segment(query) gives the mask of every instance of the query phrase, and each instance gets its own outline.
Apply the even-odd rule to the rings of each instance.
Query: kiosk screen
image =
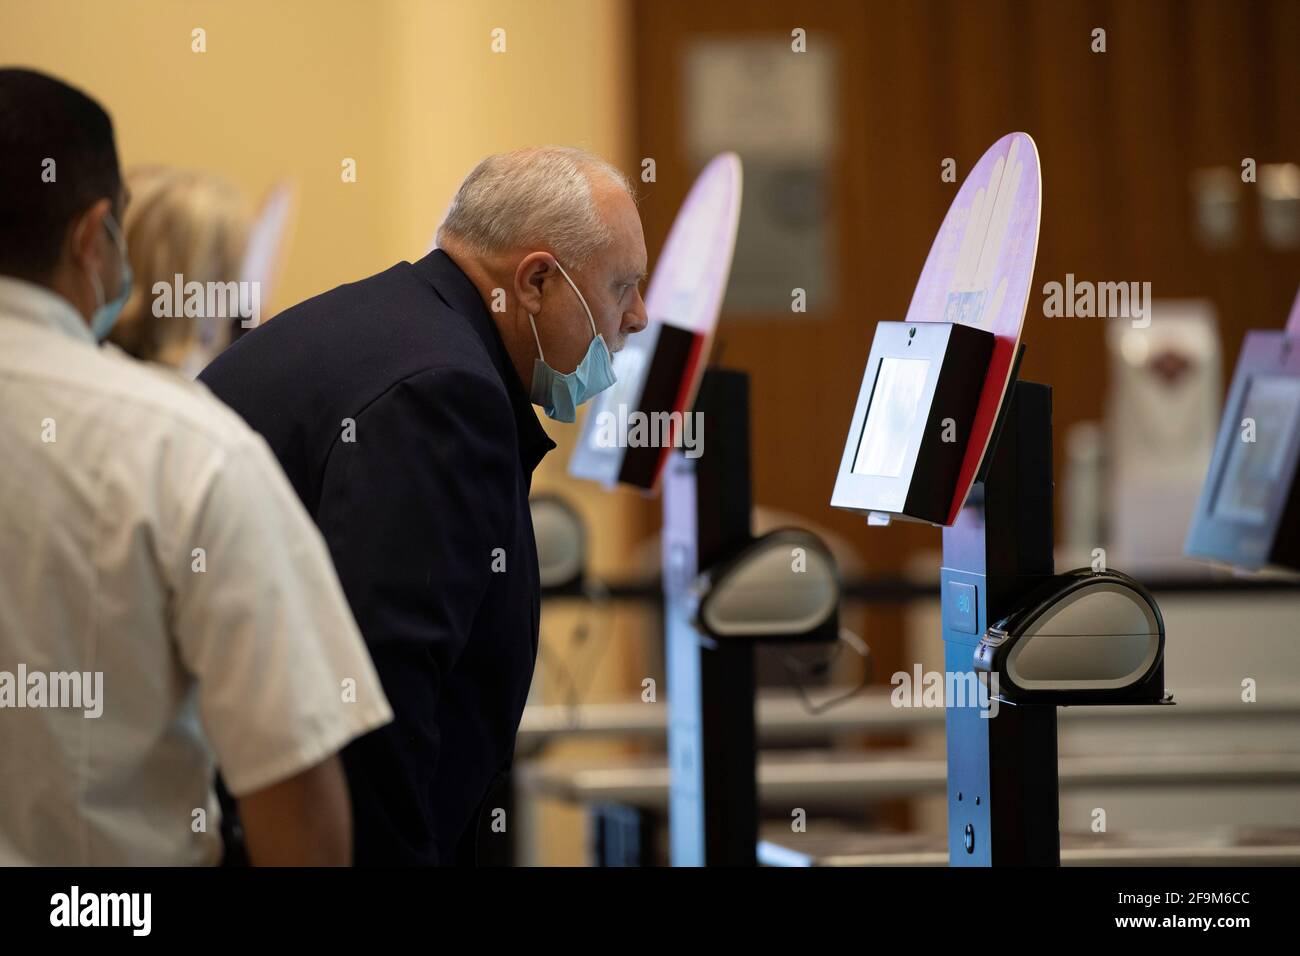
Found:
[[[895,478],[899,476],[906,461],[909,442],[917,417],[925,412],[922,406],[926,398],[925,384],[930,362],[925,359],[906,359],[884,356],[881,362],[854,464],[853,472],[858,475]]]

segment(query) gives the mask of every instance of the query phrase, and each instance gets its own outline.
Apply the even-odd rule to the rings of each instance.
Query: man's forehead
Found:
[[[615,183],[606,182],[597,186],[595,190],[596,201],[603,219],[618,232],[626,236],[629,241],[641,239],[642,229],[638,207],[632,196],[620,185]]]
[[[614,235],[612,241],[606,246],[602,266],[610,275],[631,280],[643,277],[647,264],[647,255],[644,242],[638,230],[634,231],[614,225]]]
[[[615,243],[615,260],[620,274],[630,279],[644,278],[647,266],[647,254],[638,219],[635,228],[625,230]]]

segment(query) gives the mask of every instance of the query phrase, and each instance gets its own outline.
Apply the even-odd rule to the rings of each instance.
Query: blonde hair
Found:
[[[251,213],[240,191],[221,177],[203,172],[159,166],[144,166],[128,170],[125,179],[131,197],[123,225],[133,275],[132,292],[109,338],[134,357],[178,367],[199,339],[200,319],[183,317],[158,317],[153,314],[153,287],[158,281],[171,285],[177,273],[187,282],[227,282],[237,280],[251,225]]]
[[[449,238],[480,254],[492,255],[525,248],[550,247],[558,256],[576,267],[584,266],[591,257],[614,240],[611,229],[601,216],[592,191],[592,176],[603,176],[636,199],[630,181],[615,167],[591,153],[572,147],[545,146],[525,148],[485,158],[470,172],[460,186],[436,235],[438,246]]]

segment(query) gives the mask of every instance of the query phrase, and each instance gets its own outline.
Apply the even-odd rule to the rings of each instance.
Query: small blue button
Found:
[[[977,589],[975,585],[949,581],[946,596],[946,606],[943,612],[949,627],[954,630],[972,634],[977,634]]]

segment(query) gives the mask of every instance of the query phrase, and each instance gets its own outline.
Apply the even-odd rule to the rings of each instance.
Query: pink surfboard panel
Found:
[[[1014,132],[1000,139],[984,154],[964,180],[936,236],[919,279],[905,320],[912,322],[938,321],[966,324],[993,332],[996,341],[946,524],[952,525],[965,501],[985,455],[1010,378],[1031,288],[1040,225],[1041,185],[1037,148],[1030,135]]]
[[[724,152],[713,158],[696,179],[675,220],[657,262],[646,295],[647,313],[651,320],[666,320],[701,337],[696,365],[688,371],[676,407],[684,411],[691,408],[702,377],[700,366],[710,353],[731,268],[739,222],[742,184],[741,161],[735,152]]]

